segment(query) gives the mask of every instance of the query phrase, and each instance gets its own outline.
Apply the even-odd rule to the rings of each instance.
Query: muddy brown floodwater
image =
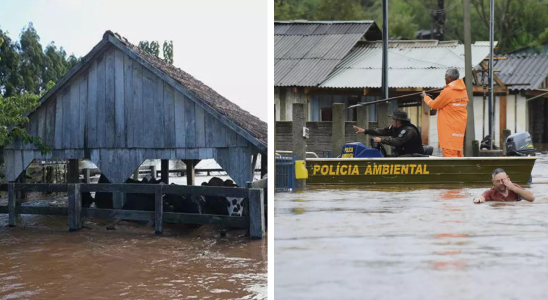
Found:
[[[267,299],[267,240],[252,241],[243,236],[244,231],[229,231],[227,237],[220,238],[217,228],[208,225],[198,229],[190,229],[181,225],[165,224],[163,236],[154,236],[154,229],[143,224],[122,221],[113,232],[105,229],[106,221],[88,220],[80,232],[67,232],[67,217],[23,215],[17,219],[18,227],[7,229],[7,215],[0,215],[0,295],[0,299]]]
[[[310,189],[297,193],[276,193],[275,208],[275,295],[277,299],[498,299],[548,299],[548,291],[548,156],[541,154],[533,170],[533,183],[525,187],[532,191],[537,199],[532,203],[527,202],[472,204],[472,198],[487,189],[489,185],[467,186],[410,186],[406,187],[370,186],[349,189],[330,187]]]

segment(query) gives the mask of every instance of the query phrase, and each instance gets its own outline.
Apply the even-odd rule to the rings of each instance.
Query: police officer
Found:
[[[406,112],[397,108],[391,116],[393,120],[393,125],[383,129],[365,129],[355,126],[356,133],[362,133],[381,136],[389,136],[381,138],[379,137],[374,137],[374,142],[378,142],[395,147],[397,152],[394,156],[401,156],[406,155],[410,156],[413,154],[423,154],[424,152],[421,136],[417,127],[411,123]]]

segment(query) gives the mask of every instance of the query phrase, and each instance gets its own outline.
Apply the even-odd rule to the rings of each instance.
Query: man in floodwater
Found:
[[[464,80],[459,78],[459,71],[455,68],[451,68],[446,71],[445,78],[446,86],[434,101],[423,91],[421,96],[427,105],[434,109],[438,109],[439,113],[437,119],[437,124],[439,143],[439,147],[442,148],[443,157],[463,157],[463,144],[467,121],[467,104],[469,101]]]
[[[473,203],[481,203],[487,201],[516,201],[525,200],[533,202],[535,198],[533,194],[529,191],[524,190],[522,187],[512,182],[503,169],[498,168],[493,171],[492,176],[493,188],[484,192],[481,196],[475,198]]]
[[[395,156],[418,154],[423,154],[424,152],[421,136],[417,127],[411,123],[406,112],[397,108],[391,116],[393,120],[393,125],[383,129],[365,129],[355,126],[353,126],[357,133],[362,133],[381,136],[389,136],[381,138],[379,137],[374,137],[374,142],[381,143],[392,146],[395,146],[397,153]]]

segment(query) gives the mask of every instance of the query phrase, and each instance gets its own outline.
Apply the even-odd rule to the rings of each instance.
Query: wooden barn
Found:
[[[74,162],[81,159],[88,159],[94,162],[106,177],[113,183],[123,183],[139,166],[145,159],[162,159],[164,163],[171,159],[182,159],[190,168],[202,159],[214,159],[240,187],[253,180],[254,164],[261,153],[262,168],[266,173],[267,137],[267,124],[239,107],[187,73],[153,56],[146,54],[117,34],[107,31],[100,42],[66,75],[46,94],[42,97],[40,106],[29,115],[28,133],[41,137],[54,150],[44,155],[33,145],[16,142],[4,148],[6,179],[10,182],[14,182],[34,159],[62,159]]]

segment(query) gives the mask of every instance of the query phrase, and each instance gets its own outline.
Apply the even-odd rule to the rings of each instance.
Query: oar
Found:
[[[418,95],[422,93],[422,92],[423,91],[404,95],[389,98],[375,101],[369,102],[362,102],[348,107],[347,109],[357,107],[370,105],[393,100],[395,99],[408,97],[411,96]],[[424,92],[435,92],[443,90],[443,88],[438,88],[440,89],[434,89],[426,91]]]

